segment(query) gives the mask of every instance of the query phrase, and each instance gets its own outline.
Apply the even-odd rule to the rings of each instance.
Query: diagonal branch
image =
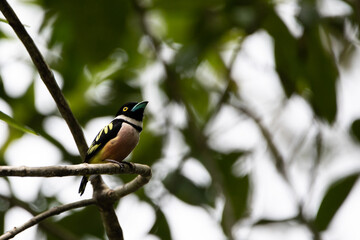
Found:
[[[39,223],[49,217],[68,211],[72,209],[78,208],[97,203],[94,199],[85,199],[87,200],[83,200],[55,207],[48,210],[32,218],[21,226],[17,227],[15,227],[11,230],[0,236],[0,240],[3,240],[12,238],[19,233]]]
[[[45,61],[39,50],[35,44],[32,38],[31,38],[13,10],[6,0],[0,0],[0,10],[3,14],[7,20],[9,24],[13,29],[26,48],[44,83],[55,101],[58,108],[62,116],[68,125],[73,136],[81,156],[84,159],[87,149],[88,148],[81,128],[79,124],[73,114],[67,102],[55,80],[54,75]]]
[[[39,227],[45,231],[49,232],[49,233],[55,237],[60,240],[76,240],[79,238],[73,234],[63,227],[53,222],[47,221],[43,221],[39,223]],[[31,203],[25,202],[19,199],[14,196],[9,197],[4,195],[0,194],[0,200],[1,198],[7,201],[10,205],[10,207],[17,206],[25,210],[34,216],[38,214],[38,212],[33,209],[30,205],[31,205]]]
[[[242,105],[240,107],[239,105],[239,110],[248,117],[253,120],[258,127],[266,142],[269,148],[270,152],[273,156],[275,161],[275,164],[276,168],[280,174],[289,185],[291,185],[290,182],[286,169],[285,164],[285,160],[277,147],[274,142],[271,134],[261,121],[260,117],[259,117],[252,111],[248,108]]]

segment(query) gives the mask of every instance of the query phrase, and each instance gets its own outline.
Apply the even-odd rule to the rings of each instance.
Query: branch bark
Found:
[[[1,11],[16,34],[22,42],[27,50],[31,58],[39,73],[41,78],[55,101],[58,108],[62,116],[66,122],[73,136],[81,156],[84,160],[86,152],[88,148],[84,137],[83,132],[79,124],[73,114],[66,100],[57,84],[53,74],[34,42],[32,38],[31,38],[13,10],[6,0],[0,0],[0,11]]]
[[[55,166],[37,167],[30,167],[22,166],[18,167],[14,166],[0,166],[0,176],[7,176],[30,177],[52,177],[75,176],[89,175],[108,174],[137,174],[141,175],[145,177],[151,177],[151,168],[146,165],[134,163],[132,168],[124,164],[123,168],[118,165],[113,163],[99,164],[92,164],[82,163],[84,164],[70,165]]]
[[[0,240],[3,240],[12,238],[19,233],[33,226],[50,217],[75,208],[84,207],[90,205],[95,204],[99,207],[101,216],[103,220],[104,226],[109,239],[122,239],[122,230],[116,216],[113,206],[114,203],[122,197],[136,191],[147,183],[151,177],[151,168],[145,165],[137,164],[132,168],[126,165],[122,168],[115,164],[110,163],[106,164],[92,164],[94,165],[85,164],[62,166],[38,167],[7,167],[9,166],[0,167],[0,176],[5,176],[4,173],[8,173],[8,176],[24,176],[25,172],[27,176],[36,177],[48,177],[88,175],[95,174],[116,174],[123,173],[140,174],[135,179],[121,187],[119,187],[114,190],[109,189],[102,181],[100,177],[97,178],[91,183],[97,185],[99,190],[94,191],[93,198],[76,202],[55,207],[44,212],[34,217],[24,224],[11,230],[0,236]]]
[[[122,229],[118,220],[113,206],[116,200],[113,197],[113,191],[107,187],[104,183],[101,178],[95,178],[91,183],[99,186],[98,191],[94,191],[93,198],[96,199],[102,221],[107,235],[109,239],[114,240],[123,240],[123,234]]]
[[[4,240],[13,238],[15,236],[19,233],[39,223],[49,217],[60,214],[60,213],[73,209],[90,205],[95,203],[96,201],[93,199],[86,199],[88,200],[84,200],[60,206],[55,207],[44,212],[32,218],[28,221],[22,225],[18,227],[15,227],[11,230],[0,236],[0,240]]]
[[[53,236],[60,240],[76,240],[79,238],[78,237],[63,227],[53,222],[49,221],[41,221],[43,222],[39,222],[39,227]],[[14,196],[9,197],[0,194],[0,198],[4,199],[6,201],[10,204],[10,207],[16,206],[21,208],[25,210],[31,214],[31,215],[35,216],[39,214],[40,213],[36,211],[31,207],[31,203],[25,202],[19,199]]]

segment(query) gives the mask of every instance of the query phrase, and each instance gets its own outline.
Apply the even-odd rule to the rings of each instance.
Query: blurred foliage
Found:
[[[58,221],[59,225],[63,227],[74,234],[78,236],[84,235],[91,236],[95,236],[100,239],[103,238],[104,234],[103,225],[99,216],[98,209],[94,206],[91,206],[84,208],[80,211],[72,213],[72,214],[65,217]]]
[[[360,119],[356,119],[352,124],[350,130],[351,135],[358,141],[360,142]]]
[[[156,219],[154,224],[152,228],[149,232],[149,233],[159,237],[161,239],[171,239],[171,234],[169,226],[167,222],[167,220],[163,212],[159,209],[157,209],[156,212]]]
[[[228,239],[234,239],[233,227],[251,213],[252,196],[251,171],[240,172],[237,167],[245,152],[240,149],[225,152],[210,145],[207,128],[223,107],[231,105],[229,96],[235,97],[239,95],[240,83],[231,78],[232,65],[223,60],[223,52],[230,48],[239,49],[244,40],[263,30],[272,38],[274,46],[275,69],[286,97],[299,96],[307,101],[314,114],[314,118],[331,125],[337,120],[337,102],[336,87],[339,76],[338,66],[351,60],[354,43],[346,34],[345,25],[359,26],[358,2],[354,1],[345,1],[352,11],[348,14],[330,17],[321,15],[317,8],[318,0],[300,0],[296,3],[299,9],[295,19],[301,27],[300,35],[292,33],[277,11],[278,1],[256,0],[152,0],[110,1],[86,0],[70,1],[34,0],[22,4],[35,4],[44,10],[44,18],[41,30],[51,29],[48,44],[49,51],[62,56],[57,58],[48,56],[48,63],[64,80],[62,90],[82,127],[97,117],[113,115],[122,103],[142,99],[146,96],[148,80],[152,82],[161,100],[160,106],[148,107],[158,112],[148,112],[145,121],[145,128],[139,145],[132,155],[133,161],[156,167],[162,163],[170,134],[175,129],[184,142],[180,164],[176,169],[154,174],[152,181],[159,185],[164,195],[172,194],[185,203],[201,207],[207,210],[214,209],[219,199],[225,199],[222,217],[218,222]],[[5,91],[4,84],[0,80],[0,98],[10,106],[13,114],[7,123],[17,122],[19,126],[28,126],[60,150],[65,162],[80,163],[80,157],[74,155],[44,129],[44,121],[50,117],[59,115],[56,109],[44,115],[35,106],[34,81],[21,97],[13,97]],[[324,231],[348,195],[357,179],[357,175],[351,175],[331,184],[313,221],[318,231]],[[54,223],[83,238],[93,236],[101,239],[105,235],[96,208],[88,207],[70,214]],[[138,191],[137,196],[155,209],[156,219],[149,233],[163,239],[171,239],[171,229],[159,202],[160,196],[152,196],[146,191]],[[211,182],[205,186],[198,184],[183,174],[181,167],[189,156],[197,160],[211,176]],[[0,165],[8,164],[4,154],[14,140],[21,138],[25,133],[9,127],[9,133],[0,150]],[[168,113],[169,106],[175,102],[185,110],[185,123],[181,127],[170,119],[178,117]],[[206,63],[216,75],[216,83],[199,78],[198,70]],[[144,75],[144,70],[156,64],[162,64],[162,74]],[[360,140],[359,119],[352,124],[351,131],[356,139]],[[334,54],[330,39],[337,39],[339,54]],[[5,209],[0,208],[0,231],[4,224]],[[0,30],[0,41],[6,41],[8,36]],[[132,176],[121,176],[122,181],[128,181]],[[55,239],[49,232],[48,239]],[[171,52],[171,58],[164,52]]]
[[[5,121],[8,125],[13,127],[21,131],[33,134],[37,135],[36,134],[36,132],[35,132],[31,129],[28,127],[18,123],[16,120],[4,113],[0,111],[0,120]]]
[[[331,184],[324,197],[321,204],[314,222],[315,226],[318,230],[323,231],[327,228],[333,217],[339,208],[345,200],[358,178],[358,174],[353,174],[339,180]]]

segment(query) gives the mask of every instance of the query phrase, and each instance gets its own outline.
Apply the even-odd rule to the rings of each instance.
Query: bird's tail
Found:
[[[80,184],[79,191],[78,191],[80,195],[80,196],[84,193],[88,180],[88,176],[83,176],[83,177]]]

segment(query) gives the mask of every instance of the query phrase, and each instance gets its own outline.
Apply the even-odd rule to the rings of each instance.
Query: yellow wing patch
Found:
[[[98,141],[102,134],[103,133],[103,129],[102,129],[97,136],[95,140],[96,141]]]
[[[99,133],[96,137],[95,141],[97,142],[100,138],[103,132],[106,134],[113,129],[113,124],[111,121],[111,123],[104,127]]]
[[[91,145],[88,150],[87,153],[88,154],[90,154],[96,150],[101,144],[94,144],[96,145]]]

